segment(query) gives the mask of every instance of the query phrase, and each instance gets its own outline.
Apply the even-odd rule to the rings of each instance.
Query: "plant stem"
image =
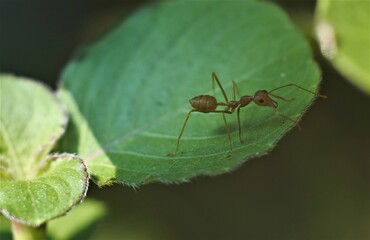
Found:
[[[37,240],[46,239],[46,224],[36,227],[26,225],[18,222],[12,221],[12,229],[13,239],[16,240]]]

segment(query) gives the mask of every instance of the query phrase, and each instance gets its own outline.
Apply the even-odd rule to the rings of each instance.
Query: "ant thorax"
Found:
[[[241,97],[239,103],[240,101],[240,106],[243,107],[247,105],[251,102],[253,101],[253,97],[251,96],[243,96]]]

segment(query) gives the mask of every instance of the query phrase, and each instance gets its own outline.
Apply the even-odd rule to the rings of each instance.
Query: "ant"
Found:
[[[193,98],[189,100],[190,104],[192,105],[193,109],[189,111],[177,140],[177,145],[175,154],[169,154],[169,156],[175,155],[179,150],[179,144],[180,140],[190,116],[192,112],[213,113],[221,113],[223,118],[228,136],[230,147],[230,152],[232,152],[232,146],[230,133],[228,125],[226,119],[225,114],[232,114],[236,109],[237,115],[238,127],[240,143],[244,143],[241,136],[240,115],[240,109],[248,105],[253,101],[256,105],[261,106],[267,106],[275,109],[278,107],[278,103],[273,99],[271,97],[282,100],[288,102],[292,101],[294,99],[286,99],[280,96],[271,93],[277,90],[287,87],[293,86],[312,94],[316,96],[316,97],[327,98],[327,96],[318,94],[295,84],[287,84],[273,89],[269,91],[263,90],[259,90],[255,92],[254,96],[250,96],[246,95],[241,97],[239,101],[236,100],[236,94],[235,94],[237,87],[236,83],[232,80],[232,96],[233,100],[229,101],[227,96],[215,72],[212,72],[212,80],[213,92],[214,90],[214,82],[216,81],[224,97],[225,102],[218,102],[214,96],[208,95],[200,95]],[[294,123],[300,130],[301,128],[297,121],[278,112],[277,113],[281,116],[285,118]],[[225,106],[224,110],[217,110],[217,106]]]

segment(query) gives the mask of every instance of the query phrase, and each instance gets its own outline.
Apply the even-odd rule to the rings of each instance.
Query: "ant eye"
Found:
[[[263,103],[265,101],[262,99],[263,98],[259,99],[259,103]]]

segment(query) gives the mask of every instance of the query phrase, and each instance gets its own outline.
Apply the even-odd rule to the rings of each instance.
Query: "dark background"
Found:
[[[311,31],[315,1],[305,0],[286,1],[276,1],[289,15],[310,41],[316,58],[320,65],[323,73],[322,93],[330,97],[326,100],[318,99],[304,117],[301,123],[303,130],[294,129],[284,137],[270,154],[247,162],[236,171],[216,177],[199,177],[186,184],[176,185],[150,184],[136,190],[118,185],[100,189],[92,184],[87,197],[103,200],[110,210],[94,233],[94,239],[282,239],[331,239],[370,240],[370,98],[351,84],[321,57]],[[117,23],[150,1],[87,0],[77,1],[70,0],[58,1],[36,0],[0,0],[0,70],[33,78],[47,83],[55,89],[60,71],[80,45],[86,44],[101,36]]]

